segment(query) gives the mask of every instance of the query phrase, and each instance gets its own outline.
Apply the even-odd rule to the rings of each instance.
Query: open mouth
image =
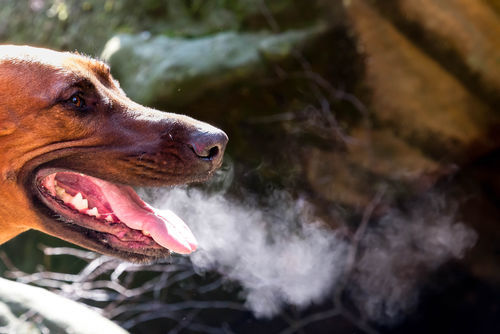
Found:
[[[98,240],[106,246],[123,252],[143,254],[167,250],[182,254],[189,254],[197,248],[197,242],[187,225],[175,214],[169,210],[158,210],[144,202],[136,193],[132,187],[109,182],[92,176],[70,171],[45,172],[39,172],[35,178],[35,187],[41,200],[50,210],[54,219],[61,220],[79,230],[99,234]]]

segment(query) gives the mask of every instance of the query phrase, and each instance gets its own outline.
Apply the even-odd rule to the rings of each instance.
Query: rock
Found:
[[[400,138],[393,134],[390,129],[382,129],[371,131],[356,129],[353,133],[353,141],[348,144],[348,154],[349,160],[372,173],[393,181],[406,183],[415,182],[423,176],[427,174],[431,174],[437,171],[440,167],[439,163],[426,156],[420,151],[418,147],[411,146]]]
[[[152,37],[148,34],[130,35],[117,35],[107,42],[101,57],[111,64],[112,72],[132,99],[147,105],[158,103],[170,105],[186,104],[211,89],[220,88],[235,82],[251,78],[259,73],[263,73],[268,63],[282,60],[289,56],[292,50],[318,35],[325,29],[320,27],[301,30],[292,30],[279,34],[226,32],[202,38],[189,39],[160,36]]]
[[[66,299],[43,289],[12,281],[0,278],[0,324],[5,331],[9,333],[45,333],[48,331],[54,334],[60,333],[61,334],[93,334],[97,333],[116,334],[125,334],[128,332],[109,320],[101,316],[96,312],[85,306],[76,302]]]
[[[483,88],[491,92],[500,93],[500,18],[490,5],[483,1],[453,0],[425,0],[421,1],[401,0],[399,6],[404,18],[413,24],[418,25],[425,34],[426,39],[437,47],[446,48],[457,54],[462,61],[474,75],[478,76]]]
[[[308,157],[305,161],[306,167],[305,166],[307,180],[314,191],[329,201],[347,206],[356,211],[362,211],[365,206],[369,203],[374,194],[374,190],[376,186],[370,178],[367,172],[352,164],[352,162],[345,160],[346,155],[340,152],[330,152],[312,147],[308,153]]]
[[[386,188],[386,198],[402,196],[408,193],[426,190],[431,186],[440,174],[447,170],[444,167],[424,154],[416,147],[412,147],[396,136],[389,129],[372,131],[365,129],[355,129],[345,151],[335,152],[330,152],[312,148],[310,157],[307,161],[307,178],[313,189],[328,200],[362,210],[373,198],[378,190],[382,187]]]
[[[371,105],[375,118],[380,125],[392,128],[394,133],[412,145],[420,147],[424,152],[443,162],[461,163],[473,157],[492,149],[495,145],[488,136],[492,124],[498,123],[498,117],[491,109],[475,96],[469,92],[459,80],[448,72],[438,63],[410,41],[365,0],[352,0],[347,8],[354,30],[359,40],[360,48],[366,55],[367,76],[366,82],[372,91]],[[482,147],[478,149],[471,155],[471,147]]]
[[[365,101],[374,123],[371,127],[360,127],[349,129],[349,137],[344,150],[326,150],[312,147],[305,163],[306,177],[311,188],[327,200],[345,205],[359,211],[366,207],[381,187],[386,189],[385,200],[390,201],[427,190],[442,176],[453,172],[462,165],[498,146],[498,142],[492,139],[493,126],[499,122],[498,114],[479,98],[465,87],[462,81],[447,70],[397,28],[367,0],[346,1],[346,9],[361,52],[366,56],[366,84],[371,93],[370,98]],[[409,12],[413,10],[415,17],[429,25],[428,29],[438,29],[442,23],[447,26],[438,33],[445,39],[457,44],[463,41],[463,57],[478,53],[476,60],[482,55],[481,66],[474,69],[478,72],[487,72],[490,67],[495,74],[497,64],[493,64],[497,58],[493,38],[497,26],[488,31],[482,31],[495,20],[478,2],[469,6],[479,6],[477,11],[462,14],[463,21],[453,19],[436,9],[437,14],[429,12],[434,2],[415,3],[401,0],[400,4]],[[468,5],[462,0],[439,0],[445,8],[453,7],[454,13],[463,11]],[[483,76],[493,86],[500,76],[487,74]],[[474,39],[484,50],[471,50]],[[485,17],[485,21],[479,24],[475,17]],[[449,18],[438,20],[433,14]],[[428,5],[424,16],[423,3]],[[471,25],[471,31],[463,27]],[[482,38],[473,38],[476,33]]]

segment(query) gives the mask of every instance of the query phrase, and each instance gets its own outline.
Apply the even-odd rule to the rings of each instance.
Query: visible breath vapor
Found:
[[[407,212],[399,210],[393,210],[380,219],[376,227],[371,228],[364,238],[361,245],[363,251],[357,262],[356,271],[352,278],[349,288],[352,297],[360,310],[369,318],[378,322],[391,323],[396,321],[415,306],[418,300],[419,288],[431,272],[450,259],[459,259],[463,257],[466,251],[474,245],[477,239],[477,234],[461,222],[456,222],[456,207],[447,202],[444,196],[429,193]]]
[[[155,206],[159,208],[168,208],[179,214],[187,223],[197,237],[200,247],[191,257],[193,264],[201,270],[216,270],[229,278],[240,282],[246,293],[246,305],[259,317],[270,317],[279,312],[284,304],[306,307],[313,302],[318,302],[327,297],[336,280],[342,272],[345,257],[346,243],[340,240],[335,233],[311,219],[307,203],[301,200],[293,201],[283,194],[275,202],[272,209],[262,210],[252,205],[230,201],[220,195],[207,195],[198,190],[175,189],[167,193],[159,191],[153,196]]]
[[[346,238],[342,238],[311,214],[310,204],[303,200],[294,200],[285,193],[277,193],[264,209],[253,203],[231,200],[220,194],[206,194],[200,190],[180,188],[171,190],[147,190],[144,195],[149,197],[154,206],[161,209],[171,209],[184,219],[197,237],[200,247],[190,258],[199,271],[215,270],[230,279],[238,281],[244,289],[247,305],[257,317],[270,317],[280,312],[283,306],[292,305],[302,308],[333,296],[333,291],[341,278],[347,292],[359,311],[373,321],[393,322],[413,307],[418,299],[419,286],[430,272],[449,259],[462,257],[467,249],[473,246],[476,240],[476,233],[461,223],[455,223],[454,209],[446,208],[441,197],[432,194],[428,201],[415,206],[406,213],[396,210],[392,211],[377,222],[376,226],[367,229],[359,245],[359,251],[354,267],[347,270],[346,265],[350,249],[354,246]]]

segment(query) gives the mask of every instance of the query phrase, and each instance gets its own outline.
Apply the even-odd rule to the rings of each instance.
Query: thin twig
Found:
[[[333,317],[337,316],[340,314],[338,310],[334,308],[323,312],[318,312],[293,322],[290,327],[280,332],[280,334],[292,334],[314,322],[321,321]]]

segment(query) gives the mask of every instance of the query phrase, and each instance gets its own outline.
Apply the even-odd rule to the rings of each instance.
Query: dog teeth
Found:
[[[150,236],[150,233],[147,231],[143,230],[142,233],[142,234],[146,236]]]
[[[54,187],[57,197],[64,201],[64,202],[69,204],[77,210],[90,216],[93,216],[97,218],[102,218],[96,206],[89,210],[88,200],[84,198],[81,192],[79,192],[74,196],[69,195],[71,194],[66,193],[65,189],[57,185],[56,181]],[[105,219],[110,222],[114,221],[112,215],[107,215]]]
[[[64,201],[66,203],[71,203],[72,199],[73,201],[73,196],[69,195],[71,194],[66,193],[65,189],[62,188],[58,186],[55,186],[55,189],[57,197]]]
[[[66,193],[64,189],[60,187],[55,184],[55,190],[58,197],[62,199],[64,198],[64,196]]]
[[[71,199],[70,204],[72,204],[76,209],[80,211],[88,209],[88,200],[83,198],[82,194],[79,192]]]
[[[95,207],[86,211],[86,214],[92,216],[99,217],[99,213],[97,208]]]

